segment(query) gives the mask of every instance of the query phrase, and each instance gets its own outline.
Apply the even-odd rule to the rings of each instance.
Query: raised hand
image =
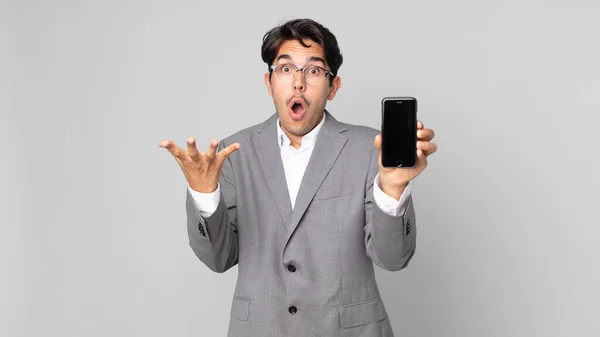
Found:
[[[418,120],[417,127],[417,145],[416,149],[417,161],[415,166],[411,168],[386,168],[382,166],[381,153],[381,135],[376,135],[374,142],[374,146],[379,150],[379,174],[382,190],[385,193],[398,200],[402,194],[409,181],[413,179],[421,173],[427,167],[427,157],[437,151],[437,144],[430,141],[436,136],[433,130],[425,128],[422,122]]]
[[[204,193],[212,193],[217,189],[223,163],[227,157],[240,148],[240,143],[234,143],[223,149],[217,153],[218,144],[218,140],[212,140],[206,153],[199,152],[196,146],[195,138],[191,137],[187,139],[187,150],[181,149],[173,142],[169,140],[164,140],[158,143],[158,146],[165,148],[171,153],[178,163],[182,170],[186,178],[189,185],[193,190]]]

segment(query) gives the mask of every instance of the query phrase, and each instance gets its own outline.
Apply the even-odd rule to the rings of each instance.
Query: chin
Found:
[[[304,125],[291,125],[287,126],[284,126],[284,129],[290,133],[295,136],[303,136],[307,133],[308,133],[305,129]],[[293,123],[298,123],[294,121],[293,121]]]

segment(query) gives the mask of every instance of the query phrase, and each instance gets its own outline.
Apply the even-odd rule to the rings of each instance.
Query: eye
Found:
[[[284,73],[287,73],[292,71],[292,69],[290,65],[283,65],[280,67],[280,71]]]
[[[307,74],[313,76],[318,76],[321,72],[320,68],[316,67],[311,67],[307,68]]]

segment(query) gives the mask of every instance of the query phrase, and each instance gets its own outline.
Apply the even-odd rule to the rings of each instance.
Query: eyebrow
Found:
[[[323,58],[315,56],[311,56],[308,60],[310,62],[320,62],[324,65],[326,64],[325,60]],[[292,58],[290,55],[286,54],[282,54],[277,57],[277,61],[282,60],[280,59],[292,60]]]

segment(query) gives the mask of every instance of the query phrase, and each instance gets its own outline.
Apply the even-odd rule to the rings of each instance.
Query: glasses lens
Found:
[[[324,77],[323,71],[318,67],[312,66],[310,66],[304,69],[304,75],[306,83],[310,85],[314,85],[319,83]]]
[[[288,83],[292,81],[297,71],[294,67],[288,64],[282,64],[278,66],[277,67],[275,71],[275,75],[278,80],[283,83]]]

